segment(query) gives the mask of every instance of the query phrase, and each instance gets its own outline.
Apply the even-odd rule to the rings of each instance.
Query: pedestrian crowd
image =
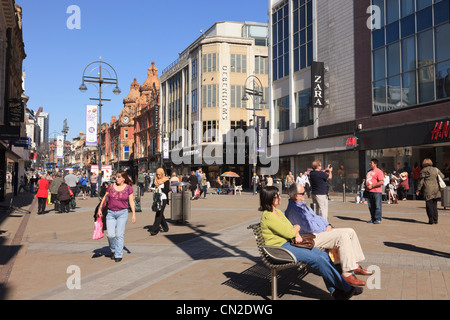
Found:
[[[331,295],[336,299],[346,299],[362,293],[366,282],[356,275],[373,275],[372,271],[364,269],[360,263],[365,259],[362,247],[355,230],[351,228],[334,228],[328,214],[329,187],[333,174],[333,167],[329,164],[324,167],[321,161],[315,159],[312,163],[312,170],[300,172],[296,178],[290,171],[283,181],[289,197],[287,208],[283,213],[279,207],[281,203],[280,188],[274,185],[274,179],[269,175],[254,175],[252,183],[260,192],[261,229],[266,245],[282,247],[291,252],[298,260],[306,263],[318,271]],[[57,213],[66,213],[75,208],[77,195],[81,195],[84,200],[90,197],[99,197],[99,202],[94,213],[94,221],[101,220],[101,227],[106,233],[109,245],[111,259],[117,262],[122,261],[124,244],[125,229],[130,211],[132,215],[131,223],[136,223],[136,212],[140,206],[140,198],[150,191],[153,195],[152,209],[155,213],[154,223],[149,230],[151,236],[155,236],[160,232],[169,232],[169,225],[164,215],[165,207],[169,205],[170,193],[179,193],[189,191],[191,200],[205,198],[211,185],[201,167],[189,175],[178,176],[175,171],[169,175],[160,167],[154,174],[141,169],[136,178],[138,190],[136,199],[132,188],[133,182],[126,171],[118,171],[110,181],[104,181],[100,187],[97,173],[75,173],[71,170],[51,173],[34,171],[26,177],[21,177],[21,189],[35,193],[39,215],[46,213],[46,204],[54,204]],[[397,163],[397,169],[389,174],[379,168],[378,160],[374,158],[369,163],[370,168],[361,184],[358,202],[367,203],[370,218],[367,222],[377,225],[382,223],[382,206],[383,200],[390,204],[399,200],[406,201],[408,192],[412,189],[416,197],[420,197],[425,201],[428,224],[438,224],[437,202],[445,186],[443,179],[448,177],[435,167],[431,159],[424,159],[420,167],[417,163],[410,169],[405,162],[403,168]],[[218,189],[228,189],[237,187],[234,180],[217,177],[215,182]],[[311,207],[305,201],[306,197],[312,199]],[[305,243],[311,244],[313,238],[312,247],[306,248]],[[340,265],[339,269],[335,264],[337,260]]]
[[[313,170],[309,173],[309,182],[311,189],[313,204],[317,205],[318,210],[313,210],[305,201],[307,190],[300,179],[294,182],[291,171],[286,179],[289,198],[287,207],[284,213],[279,209],[281,202],[280,189],[272,186],[266,186],[261,189],[259,210],[263,212],[260,223],[265,245],[270,246],[281,247],[289,251],[299,261],[306,263],[321,275],[327,288],[334,299],[339,300],[345,300],[362,293],[366,282],[358,278],[357,275],[369,276],[375,272],[363,268],[360,263],[365,260],[363,250],[355,230],[351,228],[334,228],[328,216],[328,198],[326,190],[327,181],[332,178],[332,166],[328,165],[323,170],[321,161],[317,160],[312,163]],[[406,201],[406,195],[410,185],[409,176],[413,180],[412,185],[417,198],[420,194],[426,203],[426,211],[429,224],[438,224],[437,200],[441,197],[441,193],[446,187],[444,180],[447,176],[434,166],[432,160],[428,158],[424,159],[420,167],[416,162],[412,170],[407,170],[406,166],[388,175],[378,168],[378,159],[373,158],[369,163],[370,167],[361,185],[361,196],[368,205],[370,218],[368,222],[376,225],[382,222],[382,205],[383,195],[387,197],[389,203],[399,192],[401,201]]]
[[[75,174],[73,169],[69,169],[66,173],[62,171],[47,172],[39,170],[28,172],[20,178],[19,183],[18,193],[23,191],[37,194],[35,200],[38,204],[38,215],[47,213],[47,205],[54,205],[54,210],[58,213],[68,213],[71,209],[75,209],[77,197],[82,191],[83,199],[86,200],[89,193],[91,197],[97,197],[97,184],[98,178],[96,173],[91,173],[89,180],[86,175],[79,172]]]

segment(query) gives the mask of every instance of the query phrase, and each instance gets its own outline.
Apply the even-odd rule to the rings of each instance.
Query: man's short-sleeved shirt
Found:
[[[312,171],[311,170],[309,179],[310,183],[311,189],[312,194],[320,195],[324,195],[327,194],[327,181],[329,177],[330,176],[326,173],[322,171]]]
[[[369,170],[366,176],[366,186],[373,185],[380,181],[384,181],[384,175],[382,171],[378,168],[370,170]],[[382,186],[377,187],[372,189],[366,189],[367,191],[372,192],[382,193]]]

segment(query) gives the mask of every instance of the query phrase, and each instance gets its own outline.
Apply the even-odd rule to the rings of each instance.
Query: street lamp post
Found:
[[[253,111],[253,130],[255,130],[255,140],[253,152],[254,152],[253,173],[253,178],[252,176],[253,184],[253,193],[256,194],[257,186],[256,179],[257,171],[256,173],[257,159],[257,150],[256,139],[257,135],[256,128],[256,110],[262,110],[256,108],[257,102],[258,97],[260,97],[259,105],[265,105],[264,97],[263,86],[259,78],[254,75],[250,75],[245,82],[244,90],[244,94],[241,101],[249,101],[247,95],[251,95],[253,98],[253,104],[252,108],[246,108]]]
[[[65,172],[65,164],[66,166],[65,160],[66,152],[65,154],[65,149],[66,135],[68,134],[69,130],[69,126],[67,124],[67,119],[65,119],[63,123],[63,130],[60,132],[62,132],[64,137],[63,146],[63,168]]]
[[[93,84],[98,84],[97,91],[98,89],[99,98],[90,98],[90,100],[94,100],[98,101],[98,111],[99,116],[97,133],[99,138],[98,139],[98,157],[97,161],[99,174],[98,173],[99,181],[98,186],[100,187],[102,183],[102,158],[101,160],[102,154],[101,147],[102,143],[101,130],[101,113],[102,101],[111,101],[110,99],[106,99],[102,98],[102,85],[115,85],[113,92],[114,94],[119,95],[121,91],[118,86],[118,79],[117,74],[114,68],[109,64],[105,62],[100,60],[101,61],[95,61],[91,63],[86,66],[83,72],[82,79],[82,83],[79,89],[82,92],[88,91],[85,82]],[[86,75],[86,70],[91,66],[94,68]],[[103,70],[109,74],[109,77],[103,77]],[[97,76],[90,76],[95,71],[97,71]],[[115,77],[111,77],[111,72],[114,72]]]

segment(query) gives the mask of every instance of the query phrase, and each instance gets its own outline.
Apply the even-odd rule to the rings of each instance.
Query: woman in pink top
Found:
[[[107,231],[107,235],[112,255],[111,256],[116,262],[120,262],[123,256],[124,236],[125,228],[128,218],[128,207],[131,207],[132,215],[132,223],[136,223],[135,207],[133,189],[131,185],[132,183],[128,176],[125,172],[121,171],[116,174],[116,182],[110,185],[99,207],[98,216],[102,217],[102,210],[103,204],[107,198],[108,200],[108,212],[106,217]]]

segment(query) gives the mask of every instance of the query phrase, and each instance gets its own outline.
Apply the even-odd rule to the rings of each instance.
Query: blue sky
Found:
[[[83,71],[86,66],[100,57],[115,68],[118,75],[121,95],[117,96],[112,93],[112,86],[105,88],[103,97],[112,100],[103,104],[102,111],[102,122],[110,122],[111,116],[118,115],[123,107],[123,100],[129,93],[131,83],[135,77],[141,85],[147,77],[147,70],[154,60],[160,74],[169,65],[178,58],[178,53],[182,51],[200,36],[200,30],[206,30],[218,21],[243,21],[268,22],[268,0],[262,0],[168,0],[162,1],[146,0],[15,0],[23,8],[23,35],[27,57],[24,61],[23,68],[26,73],[25,86],[25,94],[30,97],[27,107],[35,111],[42,105],[45,112],[50,113],[50,137],[54,137],[53,131],[62,131],[63,121],[67,118],[70,129],[68,139],[77,136],[80,131],[85,132],[85,104],[96,104],[88,98],[98,98],[97,88],[89,84],[87,93],[81,93],[78,89],[80,85]],[[66,25],[73,13],[66,13],[70,5],[77,5],[80,9],[80,30],[70,29]]]

